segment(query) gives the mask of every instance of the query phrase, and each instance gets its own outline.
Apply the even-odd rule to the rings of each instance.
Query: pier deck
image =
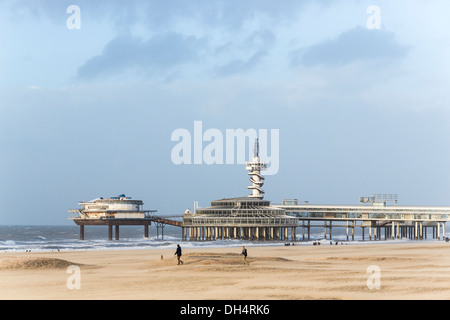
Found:
[[[182,228],[182,240],[201,241],[205,240],[232,239],[290,241],[311,241],[311,228],[323,228],[323,239],[333,240],[333,228],[346,228],[346,240],[355,241],[355,230],[360,229],[361,241],[370,240],[384,240],[405,238],[419,240],[428,238],[445,240],[445,223],[449,221],[450,213],[450,207],[403,207],[391,206],[380,208],[376,208],[368,206],[299,206],[279,206],[296,221],[295,225],[284,225],[285,220],[277,218],[268,219],[270,226],[263,223],[265,219],[259,219],[255,225],[255,219],[214,217],[197,217],[200,219],[191,219],[195,214],[186,220],[186,216],[159,216],[149,215],[142,219],[132,218],[120,219],[116,218],[88,219],[79,217],[71,218],[80,228],[80,239],[84,241],[84,226],[108,226],[108,240],[119,240],[119,232],[120,226],[144,226],[144,237],[149,238],[149,227],[153,223],[157,229],[157,238],[167,224]],[[275,223],[279,219],[280,223]]]
[[[101,219],[79,218],[71,218],[80,228],[80,240],[84,240],[84,226],[108,226],[108,239],[111,240],[113,239],[113,228],[115,232],[114,240],[119,240],[119,234],[120,226],[144,226],[144,237],[147,238],[149,237],[149,226],[153,223],[157,225],[158,230],[166,225],[172,225],[180,227],[182,226],[182,222],[172,219],[175,218],[180,218],[176,216],[170,217],[163,217],[151,216],[153,217],[139,218],[105,218]]]

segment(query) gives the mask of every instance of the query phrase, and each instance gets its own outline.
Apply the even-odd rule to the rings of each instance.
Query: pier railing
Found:
[[[217,226],[226,227],[224,226],[235,227],[247,227],[256,226],[260,227],[269,226],[278,226],[282,227],[297,226],[297,219],[290,217],[225,217],[194,217],[185,215],[183,222],[183,226],[189,227],[202,226],[209,226],[213,227]]]
[[[426,220],[433,221],[450,221],[450,215],[446,214],[410,214],[394,213],[390,214],[376,213],[337,213],[333,214],[327,213],[320,213],[316,212],[312,213],[308,213],[304,212],[300,213],[291,212],[287,212],[287,214],[293,217],[301,219],[316,219],[339,220],[389,220],[418,221],[422,221]]]

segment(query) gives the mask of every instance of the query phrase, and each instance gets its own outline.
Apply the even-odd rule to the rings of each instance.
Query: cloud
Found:
[[[93,17],[97,20],[102,19],[108,20],[119,28],[126,28],[136,24],[143,23],[154,28],[170,26],[187,17],[206,25],[211,26],[221,25],[234,30],[243,26],[248,20],[252,20],[256,15],[262,15],[275,22],[287,19],[296,19],[296,13],[307,5],[313,3],[326,7],[332,0],[287,0],[275,2],[271,0],[198,0],[194,1],[178,0],[165,1],[155,0],[95,0],[78,0],[74,2],[70,0],[4,0],[7,10],[14,12],[14,17],[18,14],[29,14],[41,19],[48,18],[55,22],[60,23],[62,18],[61,14],[65,15],[65,9],[70,5],[74,4],[79,6],[83,15]]]
[[[200,50],[205,44],[206,40],[191,36],[185,36],[172,32],[160,34],[147,40],[131,36],[119,36],[110,41],[105,47],[101,55],[96,56],[90,59],[78,69],[78,79],[92,79],[97,77],[113,75],[131,71],[151,75],[156,72],[171,72],[175,68],[187,63],[200,59]]]
[[[405,57],[409,49],[408,47],[398,44],[393,33],[383,30],[371,30],[361,27],[356,27],[341,34],[335,39],[326,41],[309,47],[296,50],[291,53],[291,65],[296,65],[301,64],[307,66],[323,65],[332,66],[346,65],[353,62],[362,61],[390,61],[399,59]]]
[[[260,51],[255,52],[252,56],[245,60],[241,59],[236,59],[224,65],[220,66],[216,69],[216,75],[224,77],[230,76],[232,75],[246,73],[254,69],[261,61],[267,54],[267,51],[263,50],[258,50]]]
[[[247,73],[255,69],[269,54],[270,50],[275,43],[276,37],[274,33],[266,29],[254,31],[240,42],[235,40],[236,44],[230,42],[225,45],[214,49],[214,54],[219,60],[221,56],[224,56],[227,61],[224,63],[216,63],[214,67],[215,75],[221,77],[225,77],[237,74],[242,74]],[[242,56],[246,56],[246,58],[241,58]],[[239,55],[239,59],[235,57]]]
[[[212,72],[215,76],[222,77],[249,73],[259,65],[269,53],[271,48],[275,42],[276,36],[270,31],[265,29],[250,32],[239,39],[234,38],[224,44],[220,43],[210,43],[210,36],[200,36],[190,35],[174,32],[165,32],[154,36],[146,40],[140,37],[128,34],[115,37],[104,46],[102,54],[92,57],[78,68],[77,80],[88,80],[132,73],[143,75],[148,78],[163,77],[166,82],[182,76],[181,69],[185,66],[195,66],[195,72]]]

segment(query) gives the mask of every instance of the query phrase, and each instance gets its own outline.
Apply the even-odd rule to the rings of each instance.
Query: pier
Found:
[[[205,208],[194,208],[194,212],[187,210],[183,217],[183,240],[197,241],[202,240],[231,239],[240,239],[260,241],[311,241],[311,228],[323,228],[323,235],[322,239],[333,240],[333,228],[346,228],[346,241],[355,241],[356,235],[355,230],[361,231],[361,240],[381,240],[406,238],[419,240],[428,238],[429,233],[433,239],[445,239],[445,222],[449,221],[450,215],[450,207],[416,206],[399,206],[397,194],[374,194],[364,197],[360,197],[360,205],[316,205],[294,199],[283,200],[282,204],[270,204],[270,201],[264,200],[264,193],[262,189],[265,179],[261,172],[267,168],[267,164],[259,159],[259,140],[255,140],[253,160],[245,163],[251,185],[247,187],[252,192],[249,196],[224,199],[212,201],[210,206]]]
[[[251,224],[247,222],[231,223],[227,226],[218,222],[200,223],[196,226],[192,224],[183,225],[182,238],[184,240],[196,241],[233,239],[257,241],[311,241],[311,230],[314,228],[321,228],[323,236],[318,239],[333,240],[333,228],[345,228],[346,241],[388,240],[399,239],[421,240],[430,239],[445,240],[445,222],[449,221],[445,219],[431,221],[423,219],[370,219],[372,220],[353,218],[349,219],[337,218],[295,218],[297,225],[287,227],[282,225],[266,227],[260,226],[263,224],[255,224],[259,226],[250,226]],[[355,230],[360,229],[360,237],[357,239]],[[342,235],[340,238],[342,242]]]
[[[397,195],[376,194],[369,197],[362,197],[359,205],[315,205],[299,201],[295,199],[284,200],[282,204],[273,206],[285,210],[287,214],[298,219],[298,228],[301,228],[302,240],[311,240],[310,234],[311,228],[323,228],[323,238],[333,240],[333,228],[346,228],[346,240],[355,240],[355,229],[359,229],[361,234],[361,241],[370,240],[409,239],[420,240],[431,238],[445,240],[445,223],[449,221],[450,215],[450,207],[426,206],[402,206],[398,205]]]
[[[335,219],[329,218],[325,219],[315,218],[299,218],[299,224],[298,228],[302,230],[297,234],[301,235],[301,241],[311,241],[311,228],[322,228],[323,239],[328,240],[333,240],[333,228],[345,228],[346,232],[346,241],[389,240],[399,239],[422,240],[430,239],[445,240],[445,223],[448,220],[437,221],[415,220],[393,219],[385,219],[381,220],[377,219],[372,220],[360,219]],[[360,238],[357,240],[355,230],[360,228]]]
[[[289,216],[288,221],[280,217],[251,218],[207,217],[190,213],[176,216],[160,216],[150,215],[141,219],[116,219],[112,218],[92,219],[75,216],[71,218],[80,228],[79,239],[85,240],[85,226],[108,226],[107,235],[109,240],[120,240],[120,226],[143,226],[143,237],[149,238],[149,227],[153,224],[156,228],[156,234],[157,238],[164,236],[164,226],[169,225],[179,227],[181,231],[181,237],[183,241],[208,241],[234,239],[257,241],[311,241],[311,229],[322,229],[322,239],[333,240],[334,230],[339,229],[345,229],[345,240],[350,241],[377,241],[399,239],[422,240],[430,239],[445,240],[445,224],[450,216],[450,207],[405,207],[389,206],[384,208],[382,216],[380,209],[376,208],[376,212],[366,212],[371,208],[367,206],[337,206],[327,205],[325,214],[323,205],[289,205],[274,205],[274,207],[284,208]],[[402,211],[403,216],[399,217],[395,211]],[[340,211],[332,214],[328,211]],[[342,241],[342,235],[338,238]]]
[[[183,240],[200,241],[209,241],[230,239],[249,240],[254,241],[277,240],[281,241],[284,240],[288,241],[290,240],[295,241],[295,228],[291,228],[291,232],[292,238],[289,238],[287,228],[278,228],[272,227],[268,228],[258,227],[188,227],[183,230]]]
[[[445,240],[445,223],[450,221],[450,207],[434,206],[406,206],[398,205],[398,196],[394,194],[373,194],[367,197],[360,197],[360,205],[317,205],[295,199],[283,200],[282,204],[272,204],[264,198],[263,186],[265,179],[261,172],[267,168],[267,163],[260,161],[258,140],[256,140],[252,162],[245,162],[251,184],[248,188],[252,193],[247,196],[221,199],[212,201],[210,206],[201,208],[194,204],[194,210],[187,209],[182,216],[155,216],[156,210],[142,210],[143,202],[123,195],[109,198],[99,198],[85,202],[80,202],[81,209],[69,210],[73,215],[71,219],[80,227],[80,239],[84,239],[84,226],[95,225],[108,226],[108,240],[114,239],[119,240],[120,225],[144,226],[144,237],[148,238],[150,224],[155,224],[158,238],[160,230],[163,237],[165,225],[180,227],[182,232],[181,238],[185,241],[196,241],[234,239],[257,241],[300,241],[311,241],[311,228],[323,228],[323,240],[333,240],[333,228],[346,228],[346,241],[356,241],[355,229],[361,231],[361,241],[371,240],[406,239],[424,240],[429,238]]]
[[[113,240],[113,232],[114,234],[114,239],[119,241],[119,236],[120,226],[144,226],[144,237],[148,238],[149,234],[149,226],[151,225],[152,219],[86,219],[81,218],[72,220],[80,227],[80,240],[85,240],[85,226],[108,226],[108,240]]]
[[[79,202],[81,208],[68,211],[73,215],[69,219],[75,222],[80,228],[80,240],[85,240],[85,226],[108,226],[108,240],[113,240],[113,234],[115,240],[120,240],[120,226],[143,226],[144,230],[144,238],[149,238],[149,227],[153,222],[157,229],[157,239],[159,236],[159,231],[163,232],[165,225],[172,225],[181,227],[182,225],[180,220],[181,216],[155,216],[156,210],[143,210],[143,201],[139,200],[134,200],[123,194],[118,196],[106,198],[98,198],[88,201],[83,201]]]

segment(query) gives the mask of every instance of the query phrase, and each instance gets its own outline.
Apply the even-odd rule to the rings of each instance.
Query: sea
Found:
[[[275,246],[298,245],[313,245],[319,243],[323,245],[349,245],[374,243],[405,242],[415,241],[416,240],[403,239],[376,241],[369,241],[366,231],[366,240],[362,241],[361,233],[355,228],[355,241],[346,241],[346,235],[345,228],[339,228],[333,229],[333,240],[325,239],[323,228],[312,228],[310,241],[303,241],[301,228],[297,229],[297,241],[274,241],[226,240],[204,241],[182,241],[181,228],[168,225],[162,230],[152,226],[149,229],[149,237],[144,239],[144,228],[140,226],[120,226],[120,240],[108,240],[108,228],[104,226],[85,226],[85,240],[79,240],[79,227],[75,225],[61,225],[37,226],[15,225],[11,226],[0,226],[0,252],[44,252],[67,251],[139,249],[174,249],[178,243],[184,248],[233,247],[248,246]],[[429,239],[424,241],[438,241]],[[450,235],[446,233],[447,238]]]

